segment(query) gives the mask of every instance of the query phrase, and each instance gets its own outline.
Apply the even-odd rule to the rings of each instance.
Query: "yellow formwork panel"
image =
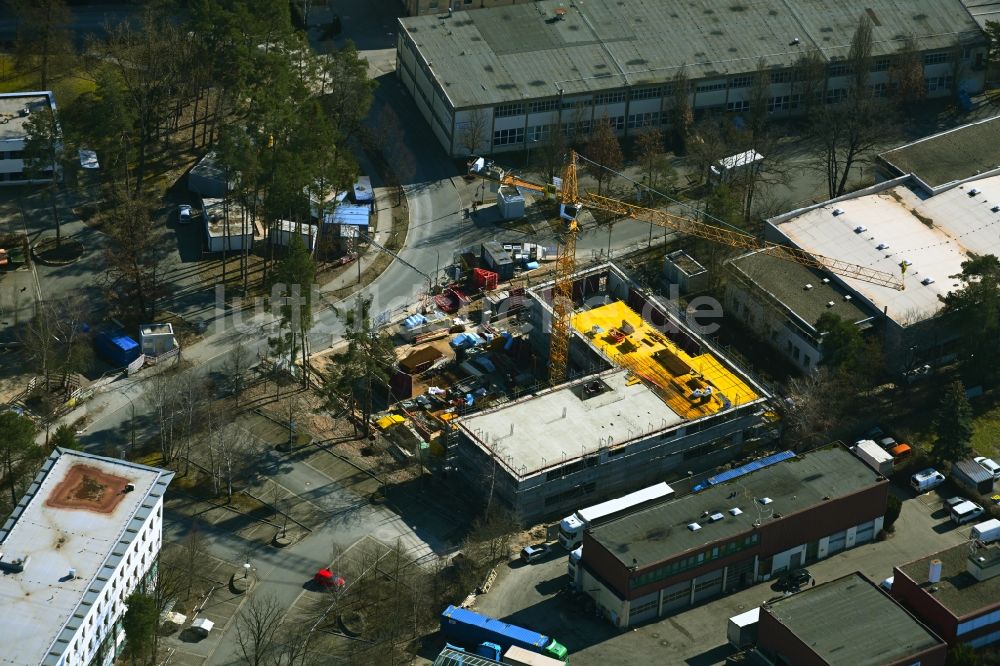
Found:
[[[716,413],[732,405],[744,404],[760,397],[746,383],[724,366],[710,352],[691,356],[645,321],[623,302],[617,301],[573,315],[573,327],[584,334],[613,362],[650,384],[673,411],[683,418],[692,419]]]

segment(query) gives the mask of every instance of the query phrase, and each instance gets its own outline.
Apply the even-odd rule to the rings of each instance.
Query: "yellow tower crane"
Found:
[[[559,191],[560,215],[566,222],[565,232],[557,248],[556,273],[553,294],[553,318],[550,342],[550,383],[554,385],[567,379],[569,345],[571,337],[573,309],[572,291],[575,260],[577,225],[576,216],[583,207],[606,211],[615,215],[649,223],[681,233],[747,251],[763,251],[779,259],[818,269],[827,270],[835,274],[899,290],[904,288],[902,277],[876,269],[804,251],[798,248],[765,241],[744,232],[728,229],[691,218],[631,204],[620,200],[587,192],[580,193],[577,184],[577,153],[570,151]],[[547,187],[522,179],[493,165],[481,157],[470,162],[469,171],[498,183],[544,193]]]

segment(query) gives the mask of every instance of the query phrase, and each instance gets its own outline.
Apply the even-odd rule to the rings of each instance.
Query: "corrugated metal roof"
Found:
[[[994,477],[983,467],[974,461],[970,460],[961,460],[954,463],[952,467],[953,473],[957,471],[975,483],[979,483],[988,481]]]
[[[873,55],[894,53],[908,34],[914,36],[925,50],[951,48],[956,42],[985,41],[980,28],[959,0],[812,0],[700,0],[684,3],[655,0],[592,0],[574,5],[554,0],[459,13],[451,18],[429,16],[401,19],[401,29],[410,36],[456,109],[553,96],[587,94],[595,91],[669,81],[682,66],[692,80],[754,71],[761,60],[769,67],[786,67],[815,46],[829,61],[845,57],[860,16],[867,14],[873,19]],[[563,21],[555,18],[556,8],[567,8]]]

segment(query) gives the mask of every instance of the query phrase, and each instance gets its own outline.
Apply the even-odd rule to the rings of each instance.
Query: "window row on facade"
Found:
[[[714,546],[710,549],[664,565],[635,577],[629,579],[630,588],[635,589],[679,574],[720,558],[729,556],[758,544],[760,540],[760,534],[755,532],[741,539],[733,540],[719,546]]]

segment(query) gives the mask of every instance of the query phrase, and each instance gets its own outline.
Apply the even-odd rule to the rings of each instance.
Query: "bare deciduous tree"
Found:
[[[827,70],[825,58],[819,48],[812,48],[798,59],[792,69],[793,81],[792,87],[793,93],[799,96],[802,110],[808,117],[818,105],[822,104],[827,78]]]
[[[246,388],[247,378],[253,359],[243,341],[238,341],[231,349],[222,371],[225,379],[225,389],[233,395],[237,407],[239,407],[241,397]]]
[[[621,168],[623,161],[621,145],[606,114],[597,120],[588,140],[586,146],[588,162],[584,162],[584,170],[597,181],[597,193],[601,195],[604,184],[609,182],[613,179],[614,171]]]
[[[894,98],[899,106],[904,111],[909,111],[913,109],[915,104],[924,98],[926,94],[923,60],[916,40],[912,35],[906,37],[893,59],[889,74]]]
[[[475,109],[468,114],[460,130],[459,140],[462,146],[467,150],[469,155],[477,155],[481,146],[485,145],[488,139],[488,133],[490,121],[489,115],[483,109]]]
[[[220,483],[224,485],[227,499],[231,501],[234,490],[234,481],[244,475],[252,466],[256,451],[252,437],[246,430],[234,423],[226,423],[219,419],[213,419],[209,426],[208,441],[208,449],[215,493],[219,493]]]
[[[814,111],[812,124],[820,149],[817,161],[818,167],[825,175],[828,188],[828,194],[832,199],[845,193],[852,168],[875,148],[882,137],[887,123],[888,107],[879,99],[874,97],[868,83],[872,57],[872,28],[870,18],[862,16],[854,33],[846,64],[850,77],[850,85],[843,99],[830,99]]]
[[[675,153],[679,155],[686,154],[688,133],[694,121],[694,116],[690,99],[690,83],[686,68],[682,67],[675,74],[672,81],[673,98],[670,113],[670,118],[672,130],[672,143]]]
[[[280,650],[280,629],[284,613],[276,598],[272,595],[252,594],[237,616],[235,624],[237,644],[244,661],[249,666],[267,666],[274,662],[276,652]]]

